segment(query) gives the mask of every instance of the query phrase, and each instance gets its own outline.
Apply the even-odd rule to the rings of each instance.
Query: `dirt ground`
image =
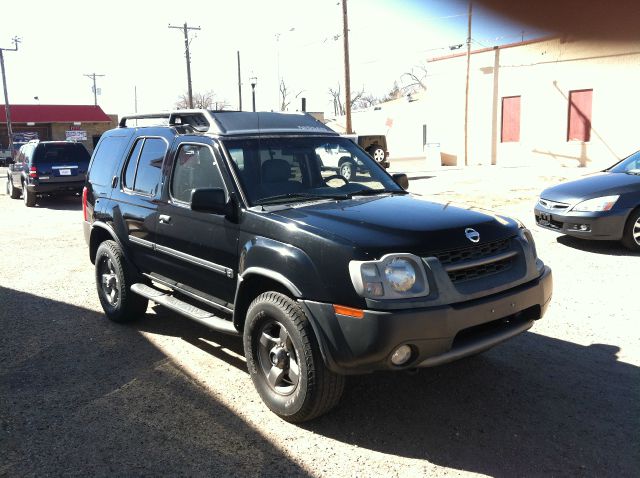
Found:
[[[0,381],[0,476],[64,475],[123,476],[173,475],[190,476],[404,476],[635,476],[640,466],[640,304],[636,295],[640,271],[640,258],[615,243],[582,242],[534,227],[532,207],[541,188],[585,172],[573,169],[542,171],[526,168],[469,168],[464,170],[410,171],[411,191],[442,202],[452,201],[516,216],[532,228],[540,256],[554,271],[554,298],[546,316],[526,333],[479,356],[414,374],[382,373],[350,378],[341,404],[334,412],[303,426],[288,425],[266,410],[250,381],[239,340],[223,336],[157,307],[150,307],[144,319],[126,326],[109,323],[102,314],[82,233],[80,198],[41,201],[34,209],[4,195],[4,181],[0,179]]]

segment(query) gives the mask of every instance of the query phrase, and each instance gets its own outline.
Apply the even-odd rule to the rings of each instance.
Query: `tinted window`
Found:
[[[133,189],[137,164],[139,155],[141,150],[144,139],[138,139],[129,157],[125,173],[123,180],[124,187],[129,189]]]
[[[75,143],[40,143],[37,147],[33,159],[33,163],[36,164],[43,162],[49,164],[76,163],[89,161],[90,157],[88,152],[83,145]]]
[[[115,166],[119,158],[127,138],[123,136],[111,136],[103,139],[99,144],[98,148],[95,152],[93,158],[90,168],[89,179],[92,183],[96,184],[105,185],[109,184],[113,175]]]
[[[138,163],[134,186],[134,190],[141,193],[153,195],[155,194],[161,178],[161,170],[162,164],[166,151],[166,144],[162,139],[156,138],[146,138],[144,143]]]
[[[202,145],[185,144],[180,147],[176,159],[171,185],[171,191],[172,197],[178,200],[190,203],[192,190],[202,188],[224,188],[223,180],[219,171],[214,157],[210,148],[206,146]]]

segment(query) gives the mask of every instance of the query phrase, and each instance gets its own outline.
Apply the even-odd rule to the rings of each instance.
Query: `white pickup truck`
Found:
[[[6,161],[12,157],[10,149],[5,149],[0,147],[0,166],[5,166],[9,163]]]

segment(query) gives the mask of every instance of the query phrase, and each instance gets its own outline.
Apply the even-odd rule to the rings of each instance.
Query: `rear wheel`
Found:
[[[348,181],[352,180],[355,176],[355,167],[354,163],[350,160],[344,160],[339,167],[339,174],[343,177]]]
[[[625,227],[623,234],[622,244],[629,249],[635,251],[640,251],[640,209],[636,209],[630,216]]]
[[[12,178],[9,176],[7,179],[7,186],[6,184],[7,194],[13,199],[18,199],[20,196],[20,190],[15,188],[13,185]]]
[[[376,162],[381,163],[384,161],[385,157],[385,152],[383,148],[377,145],[372,145],[368,151],[369,153],[373,158]]]
[[[101,243],[97,251],[95,261],[95,273],[98,296],[107,317],[114,322],[127,322],[138,318],[144,314],[147,308],[148,300],[131,292],[130,288],[133,282],[130,278],[131,272],[126,270],[126,260],[119,245],[114,241],[108,240]]]
[[[321,356],[313,330],[303,311],[296,302],[281,293],[273,292],[266,292],[257,297],[249,307],[244,330],[244,347],[248,368],[253,382],[262,399],[271,410],[286,421],[297,423],[312,419],[325,413],[337,405],[344,389],[344,376],[333,373],[326,367]]]
[[[31,207],[35,206],[36,202],[36,194],[33,192],[28,190],[28,189],[24,183],[23,185],[22,194],[25,206],[30,207]]]

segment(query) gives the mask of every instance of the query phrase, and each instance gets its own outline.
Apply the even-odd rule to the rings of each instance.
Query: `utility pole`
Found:
[[[5,110],[7,126],[8,140],[8,144],[10,153],[12,159],[14,153],[13,148],[12,127],[11,122],[10,105],[8,95],[6,76],[4,62],[4,58],[3,51],[18,51],[18,45],[21,40],[16,36],[11,40],[15,47],[11,48],[0,48],[0,66],[2,75],[3,85],[5,104]]]
[[[181,26],[175,26],[169,25],[168,27],[170,28],[183,30],[185,46],[186,64],[187,70],[188,92],[189,108],[193,110],[193,96],[192,92],[191,69],[190,64],[189,39],[188,34],[189,30],[201,30],[201,27],[189,27],[186,22]]]
[[[468,9],[468,32],[466,44],[467,44],[466,67],[466,76],[465,99],[464,128],[464,156],[465,166],[468,166],[468,116],[469,94],[470,66],[471,37],[472,17],[472,1],[469,0]]]
[[[348,35],[348,25],[347,4],[347,0],[342,0],[343,20],[343,29],[344,51],[345,75],[345,98],[346,120],[346,134],[352,134],[351,109],[350,82],[349,50]]]
[[[241,52],[237,51],[237,59],[238,79],[238,83],[239,103],[239,111],[242,111],[242,89],[241,76],[240,57],[240,53]]]
[[[106,76],[103,74],[99,74],[94,73],[90,74],[84,74],[84,76],[91,78],[93,81],[93,85],[92,90],[94,94],[94,105],[98,106],[97,105],[97,92],[96,81],[96,77],[102,77]]]

